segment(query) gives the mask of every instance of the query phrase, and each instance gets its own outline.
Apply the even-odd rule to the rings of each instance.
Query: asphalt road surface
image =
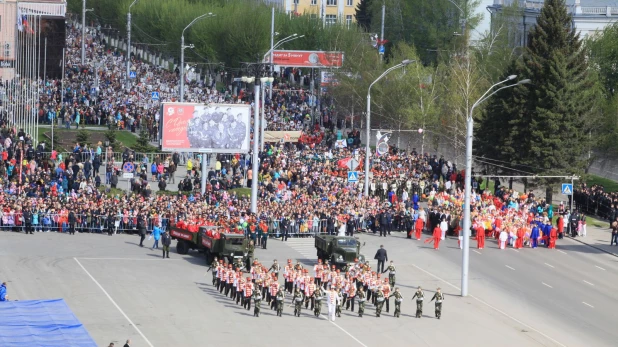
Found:
[[[559,240],[557,250],[538,249],[500,250],[488,239],[484,250],[470,252],[470,297],[459,298],[461,252],[455,239],[447,239],[436,252],[430,244],[408,239],[398,232],[386,238],[363,234],[358,237],[367,243],[362,252],[371,260],[380,244],[384,245],[397,268],[397,284],[405,298],[401,318],[393,318],[394,306],[380,318],[375,317],[373,306],[368,304],[363,319],[344,309],[342,318],[330,323],[325,317],[315,318],[309,310],[304,310],[301,317],[294,317],[288,298],[283,317],[278,317],[263,304],[261,317],[257,318],[214,290],[203,256],[195,251],[180,257],[172,246],[171,259],[160,259],[160,251],[137,247],[138,236],[117,235],[36,233],[32,235],[0,232],[0,280],[7,281],[11,299],[64,298],[95,340],[98,345],[119,344],[129,338],[133,340],[132,346],[202,346],[208,344],[235,346],[244,344],[254,346],[534,346],[614,346],[618,333],[614,328],[618,305],[613,294],[618,284],[618,259],[571,240]],[[282,264],[289,258],[309,265],[315,262],[312,239],[291,239],[287,243],[270,239],[267,250],[257,249],[256,256],[269,267],[275,257]],[[419,284],[430,298],[438,286],[447,294],[441,320],[433,319],[433,305],[426,301],[422,319],[414,318],[415,305],[411,298]]]

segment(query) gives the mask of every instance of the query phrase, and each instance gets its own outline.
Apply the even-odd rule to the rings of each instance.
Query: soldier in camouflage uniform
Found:
[[[314,292],[312,296],[313,296],[315,302],[314,311],[314,316],[319,317],[321,313],[323,294],[320,286],[318,286]]]
[[[376,295],[376,317],[380,317],[381,313],[384,303],[385,298],[381,287],[380,287],[377,292]]]
[[[416,313],[416,318],[421,318],[422,316],[422,312],[424,296],[424,292],[423,292],[421,287],[419,286],[417,291],[414,295],[412,299],[416,299],[417,308]]]
[[[255,290],[253,294],[254,306],[254,315],[255,317],[259,317],[260,313],[262,296],[260,291],[259,290]]]
[[[392,260],[391,259],[390,264],[385,270],[383,273],[387,272],[389,273],[388,276],[389,285],[392,287],[394,287],[396,278],[395,279],[396,272],[395,267]]]
[[[404,298],[400,292],[398,287],[396,287],[394,293],[390,295],[392,296],[390,297],[395,297],[395,308],[394,317],[400,318],[401,307],[401,304]]]
[[[300,291],[298,287],[296,289],[293,296],[293,301],[295,306],[294,315],[298,317],[300,317],[302,306],[303,300],[304,302],[303,295]]]
[[[285,294],[282,288],[279,288],[279,290],[276,295],[276,308],[277,316],[281,317],[283,315],[282,314],[284,303]]]
[[[341,317],[342,306],[343,300],[343,295],[341,291],[341,288],[337,288],[338,303],[336,307],[336,309],[335,313],[337,317]]]
[[[437,319],[440,319],[441,315],[442,303],[444,299],[444,296],[442,292],[441,294],[441,288],[437,288],[437,290],[433,297],[432,297],[431,301],[436,300],[435,305],[435,315]]]
[[[357,296],[359,303],[359,307],[358,314],[359,312],[359,317],[362,317],[364,313],[366,297],[363,287],[361,286],[357,295]]]
[[[212,273],[212,282],[213,286],[216,285],[217,275],[216,271],[218,264],[218,260],[216,256],[214,259],[214,260],[211,265],[210,269]]]

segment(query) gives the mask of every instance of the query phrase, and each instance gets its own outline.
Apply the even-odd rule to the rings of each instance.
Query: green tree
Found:
[[[105,131],[104,135],[106,139],[109,143],[109,147],[110,145],[114,151],[118,151],[120,149],[121,145],[117,140],[117,136],[116,129],[115,127],[111,127],[109,130]]]
[[[139,133],[139,136],[133,148],[136,152],[145,153],[149,153],[154,151],[155,149],[154,147],[150,145],[150,137],[147,129],[144,128],[143,127]]]
[[[493,159],[508,163],[513,167],[537,175],[570,175],[583,173],[589,163],[586,154],[589,148],[589,131],[596,120],[599,112],[598,87],[595,74],[590,72],[580,38],[572,24],[572,18],[567,12],[564,0],[546,0],[535,25],[528,37],[528,45],[522,58],[505,75],[515,74],[522,78],[530,78],[532,83],[501,92],[490,100],[484,121],[476,135],[480,142],[485,143],[484,150],[491,143],[502,150],[493,152]],[[544,179],[534,182],[546,187],[546,200],[552,202],[553,188],[560,181],[555,179]],[[486,153],[476,152],[481,156]]]
[[[357,6],[355,16],[356,22],[357,20],[357,25],[361,28],[366,32],[370,30],[372,22],[372,14],[370,10],[371,6],[372,0],[361,0]]]
[[[590,39],[586,41],[586,46],[591,62],[591,66],[598,71],[602,82],[606,90],[613,95],[618,89],[618,69],[615,64],[618,60],[618,22],[606,27],[600,35],[594,36]]]
[[[81,129],[83,130],[79,130],[76,135],[76,141],[81,145],[79,146],[83,146],[87,144],[89,145],[90,143],[90,131],[89,131],[85,129]]]

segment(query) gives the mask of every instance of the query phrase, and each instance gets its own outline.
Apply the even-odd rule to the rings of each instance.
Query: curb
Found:
[[[613,256],[618,257],[618,254],[613,252],[611,252],[601,248],[585,242],[573,237],[567,236],[567,238],[586,245],[591,247],[608,254]]]

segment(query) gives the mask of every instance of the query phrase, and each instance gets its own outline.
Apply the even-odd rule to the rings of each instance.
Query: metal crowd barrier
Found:
[[[137,221],[135,217],[113,216],[113,221],[108,221],[108,216],[94,216],[76,215],[77,221],[75,224],[76,231],[83,232],[106,233],[110,228],[117,233],[137,233]],[[39,214],[35,221],[34,218],[31,227],[33,231],[52,232],[68,232],[69,229],[68,216],[63,216],[56,214]],[[0,218],[0,230],[5,231],[25,231],[26,226],[24,222],[20,220],[21,216],[16,214],[13,217],[5,215]],[[166,229],[170,221],[166,218],[148,218],[146,228],[149,233],[157,226]]]

